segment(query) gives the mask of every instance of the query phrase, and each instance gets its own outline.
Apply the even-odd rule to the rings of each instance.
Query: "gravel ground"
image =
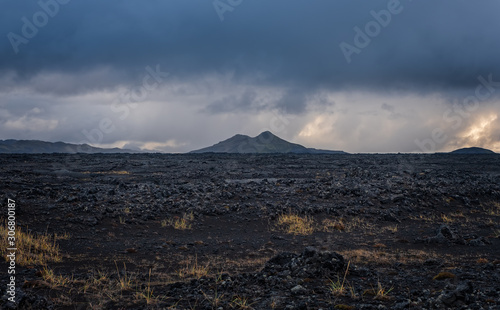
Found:
[[[68,235],[55,241],[62,252],[60,261],[16,267],[16,305],[7,301],[7,273],[1,273],[0,304],[5,309],[185,309],[500,309],[500,155],[270,155],[190,154],[177,155],[147,154],[53,155],[0,155],[0,198],[16,200],[17,228],[38,235]],[[289,231],[285,217],[298,219],[304,231]],[[47,268],[68,281],[59,281],[46,277]],[[8,262],[0,262],[0,270],[8,270]],[[1,214],[2,223],[7,217],[6,211]]]

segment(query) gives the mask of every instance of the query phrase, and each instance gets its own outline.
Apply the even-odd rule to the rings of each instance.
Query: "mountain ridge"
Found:
[[[103,148],[93,147],[87,144],[74,144],[62,142],[50,142],[38,140],[22,140],[9,139],[5,140],[0,140],[0,154],[35,154],[58,153],[74,154],[79,153],[95,154],[98,153],[142,153],[139,151],[135,151],[126,149],[114,148]]]
[[[488,149],[487,149],[479,147],[469,147],[465,148],[461,148],[450,152],[449,154],[498,154],[493,151]]]
[[[265,131],[254,137],[250,137],[246,135],[237,134],[225,140],[219,142],[211,146],[189,152],[190,153],[220,153],[261,154],[282,153],[305,154],[347,154],[346,152],[340,151],[323,150],[311,148],[307,148],[299,144],[289,142],[273,134],[269,131]]]

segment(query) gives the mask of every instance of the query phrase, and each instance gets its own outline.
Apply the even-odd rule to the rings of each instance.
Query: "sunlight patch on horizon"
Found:
[[[468,128],[468,132],[462,136],[463,138],[467,139],[471,139],[475,141],[478,141],[482,139],[487,132],[489,128],[490,125],[498,118],[497,114],[494,114],[484,118],[481,118],[479,121]]]
[[[327,117],[323,115],[319,115],[311,122],[305,125],[303,129],[299,132],[298,136],[301,137],[307,137],[316,136],[324,134],[327,134],[332,128],[332,120],[327,119]]]
[[[172,148],[178,148],[186,145],[186,143],[180,143],[175,140],[176,139],[171,139],[164,142],[147,142],[143,144],[142,143],[141,149],[144,150],[154,151],[155,150],[160,150],[167,147]]]

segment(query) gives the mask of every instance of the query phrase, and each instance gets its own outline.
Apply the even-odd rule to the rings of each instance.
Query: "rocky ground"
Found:
[[[193,155],[127,154],[102,155],[0,155],[0,196],[2,203],[1,221],[5,224],[7,217],[7,199],[15,199],[17,228],[35,237],[48,237],[58,251],[43,262],[16,263],[16,305],[7,301],[8,261],[0,262],[0,305],[5,309],[208,309],[500,309],[500,155],[242,155],[200,154]],[[36,257],[46,250],[40,249],[17,254]],[[1,250],[5,259],[7,245],[4,237]]]

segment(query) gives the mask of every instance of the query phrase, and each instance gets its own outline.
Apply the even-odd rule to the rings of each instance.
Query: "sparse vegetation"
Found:
[[[344,286],[344,282],[342,281],[341,283],[340,278],[336,278],[338,279],[335,281],[331,280],[330,279],[329,288],[331,292],[334,296],[344,296],[346,293],[347,292]]]
[[[123,265],[124,267],[122,272],[121,273],[115,261],[115,265],[117,270],[118,284],[118,286],[121,291],[128,290],[130,290],[132,287],[132,282],[133,284],[132,278],[127,272],[125,262]]]
[[[337,219],[323,219],[319,225],[311,216],[302,216],[291,213],[288,214],[281,214],[278,218],[275,225],[277,229],[289,234],[300,235],[309,235],[316,231],[322,231],[331,233],[341,231],[351,232],[356,229],[363,229],[364,233],[371,230],[371,225],[361,218],[355,217],[349,220],[349,221],[342,217]]]
[[[476,263],[481,264],[486,264],[490,261],[488,259],[484,258],[480,258],[476,260]]]
[[[248,298],[245,297],[235,296],[231,302],[231,307],[234,308],[244,310],[249,309],[253,309],[251,306],[251,304],[248,299]]]
[[[346,227],[344,223],[342,218],[338,220],[324,219],[322,222],[323,229],[325,232],[344,231],[345,231]]]
[[[377,288],[372,288],[364,291],[363,295],[369,295],[374,297],[374,299],[379,300],[390,300],[391,298],[388,294],[393,290],[393,286],[389,289],[384,288],[380,282],[381,281],[377,281]]]
[[[398,232],[398,225],[394,225],[392,226],[388,226],[384,227],[385,232],[386,231],[390,231],[388,232],[394,233]]]
[[[441,216],[441,220],[446,223],[452,223],[455,221],[450,217],[446,216],[448,215],[442,214]]]
[[[330,290],[334,296],[343,296],[345,295],[347,291],[344,285],[345,283],[349,268],[350,264],[350,261],[349,261],[341,283],[340,278],[337,278],[337,281],[333,282],[335,281],[330,280]]]
[[[185,214],[182,217],[176,216],[170,219],[164,220],[161,221],[161,226],[164,227],[170,226],[177,230],[188,230],[192,228],[192,224],[191,223],[194,219],[194,215],[191,211],[191,213]]]
[[[303,166],[304,176],[288,167],[278,170],[274,157],[257,158],[261,165],[270,160],[269,175],[250,170],[253,164],[235,158],[239,170],[230,173],[213,170],[213,180],[202,170],[227,160],[211,157],[178,163],[182,156],[171,161],[131,156],[130,160],[111,166],[126,169],[136,160],[134,178],[90,174],[87,182],[75,173],[75,186],[67,176],[68,186],[51,186],[46,176],[29,175],[37,180],[33,190],[22,190],[19,206],[19,224],[30,224],[31,230],[21,228],[32,237],[20,236],[19,240],[32,238],[29,258],[44,252],[34,247],[44,243],[56,247],[56,256],[65,263],[52,264],[58,260],[20,265],[18,252],[17,285],[26,293],[43,297],[56,308],[73,309],[282,309],[288,306],[299,307],[306,302],[310,309],[354,309],[362,306],[385,308],[403,307],[412,309],[477,305],[485,308],[496,305],[494,295],[500,262],[495,254],[495,245],[500,235],[500,204],[492,202],[498,189],[489,177],[476,176],[463,179],[461,173],[449,173],[434,165],[437,170],[414,179],[420,169],[426,169],[427,164],[415,167],[416,172],[386,171],[375,167],[372,176],[359,171],[360,188],[352,187],[350,162],[332,168],[332,176],[311,181],[309,174],[321,158],[304,160],[304,165],[291,160],[287,163],[291,167]],[[443,303],[463,282],[454,279],[472,282],[474,289],[449,305]],[[470,204],[466,203],[468,182],[473,182],[471,192],[486,183],[495,192],[470,197]],[[447,195],[458,197],[447,205],[433,189],[437,183]],[[148,161],[157,174],[154,179],[139,166]],[[89,170],[107,170],[89,161]],[[50,201],[50,208],[36,201],[45,198]],[[272,176],[281,183],[274,188],[274,179],[262,180]],[[232,194],[219,195],[219,188]],[[185,167],[190,167],[189,176],[184,176]],[[127,181],[126,187],[120,186],[122,179]],[[302,191],[302,195],[294,195],[296,190]],[[6,235],[3,227],[0,240]]]
[[[388,295],[393,289],[393,287],[392,287],[389,289],[384,288],[380,282],[378,280],[377,285],[377,290],[374,299],[381,300],[389,300],[393,298]]]
[[[159,301],[159,297],[157,295],[156,298],[153,294],[153,289],[151,289],[151,269],[149,269],[149,274],[147,287],[144,289],[140,291],[136,292],[136,297],[140,299],[145,299],[148,305],[157,303]]]
[[[432,280],[438,280],[451,279],[456,277],[456,275],[452,273],[448,272],[441,272],[432,278],[434,279]]]
[[[436,221],[436,217],[432,215],[423,215],[421,214],[417,216],[409,216],[409,218],[413,220],[422,221],[430,223],[435,223]]]
[[[68,286],[67,285],[72,282],[72,278],[66,277],[62,275],[56,275],[53,270],[46,267],[44,267],[41,272],[41,276],[43,280],[50,284],[52,288]]]
[[[397,262],[405,264],[409,264],[416,263],[420,264],[429,259],[437,257],[435,253],[418,250],[410,250],[403,252],[392,253],[388,251],[384,251],[381,249],[356,249],[352,250],[348,250],[340,251],[338,252],[351,261],[356,264],[367,264],[388,265],[393,264]]]
[[[180,269],[176,272],[176,275],[181,279],[192,278],[196,278],[198,279],[209,274],[210,269],[210,265],[208,264],[204,265],[200,265],[198,262],[197,255],[194,260],[192,262],[190,261],[186,262],[186,266]]]
[[[21,266],[34,265],[45,265],[50,262],[59,262],[62,260],[59,247],[55,241],[65,238],[70,238],[69,234],[57,235],[51,235],[47,233],[38,234],[25,231],[20,227],[16,227],[15,233],[16,259],[16,264]],[[8,230],[7,226],[4,222],[0,227],[0,255],[6,260],[8,260]]]
[[[307,216],[300,216],[296,214],[281,214],[278,219],[276,224],[278,228],[286,233],[290,234],[299,235],[309,235],[313,233],[315,224],[313,219]]]
[[[218,308],[221,303],[223,298],[226,294],[220,294],[218,290],[218,285],[220,281],[220,277],[216,277],[215,287],[214,288],[212,293],[207,293],[203,292],[204,297],[206,301],[208,301],[210,305],[214,308]]]
[[[493,234],[495,237],[496,238],[500,238],[500,229],[496,229],[493,233]]]

